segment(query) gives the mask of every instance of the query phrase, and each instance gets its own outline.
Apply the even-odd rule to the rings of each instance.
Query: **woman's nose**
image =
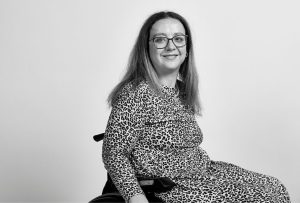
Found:
[[[172,50],[176,49],[176,48],[175,44],[174,44],[172,39],[168,39],[168,44],[167,42],[166,50]]]

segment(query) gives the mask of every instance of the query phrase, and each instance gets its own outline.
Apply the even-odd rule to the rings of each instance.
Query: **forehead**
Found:
[[[163,33],[167,35],[168,36],[172,36],[176,33],[180,33],[185,34],[185,30],[184,27],[180,21],[176,19],[170,18],[165,18],[167,19],[162,19],[155,22],[152,27],[150,31],[150,36],[152,36],[159,33]]]

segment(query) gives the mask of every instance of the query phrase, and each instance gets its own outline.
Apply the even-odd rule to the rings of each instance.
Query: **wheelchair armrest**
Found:
[[[176,184],[170,179],[167,177],[160,177],[158,178],[138,178],[140,184],[142,188],[145,192],[153,192],[158,193],[170,191]]]
[[[154,193],[152,192],[158,193],[170,191],[176,184],[170,179],[167,177],[137,177],[141,187],[145,193]],[[102,194],[114,192],[119,192],[113,183],[113,182],[108,173],[107,176],[107,181],[103,189]]]

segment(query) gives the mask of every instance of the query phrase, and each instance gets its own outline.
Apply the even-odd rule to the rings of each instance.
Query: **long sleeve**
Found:
[[[107,170],[117,188],[125,200],[129,200],[133,196],[137,194],[144,194],[139,184],[135,175],[135,172],[129,160],[130,153],[136,144],[139,134],[139,130],[141,126],[141,118],[140,109],[142,108],[141,95],[139,92],[130,89],[130,85],[126,85],[119,96],[117,102],[113,107],[107,125],[103,142],[103,151],[102,156],[105,167]]]

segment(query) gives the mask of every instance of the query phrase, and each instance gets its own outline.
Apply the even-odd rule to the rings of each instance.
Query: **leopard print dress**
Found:
[[[176,89],[162,86],[162,95],[156,94],[147,82],[143,81],[135,89],[130,82],[123,88],[111,112],[105,132],[102,155],[104,165],[120,193],[128,201],[134,194],[144,194],[137,180],[136,176],[159,177],[168,177],[177,184],[171,191],[155,194],[165,202],[180,202],[184,203],[191,202],[253,202],[257,203],[262,202],[290,202],[289,196],[283,184],[276,178],[250,171],[229,163],[211,160],[206,152],[200,147],[203,137],[200,129],[191,110],[183,104],[181,94],[176,94]]]

